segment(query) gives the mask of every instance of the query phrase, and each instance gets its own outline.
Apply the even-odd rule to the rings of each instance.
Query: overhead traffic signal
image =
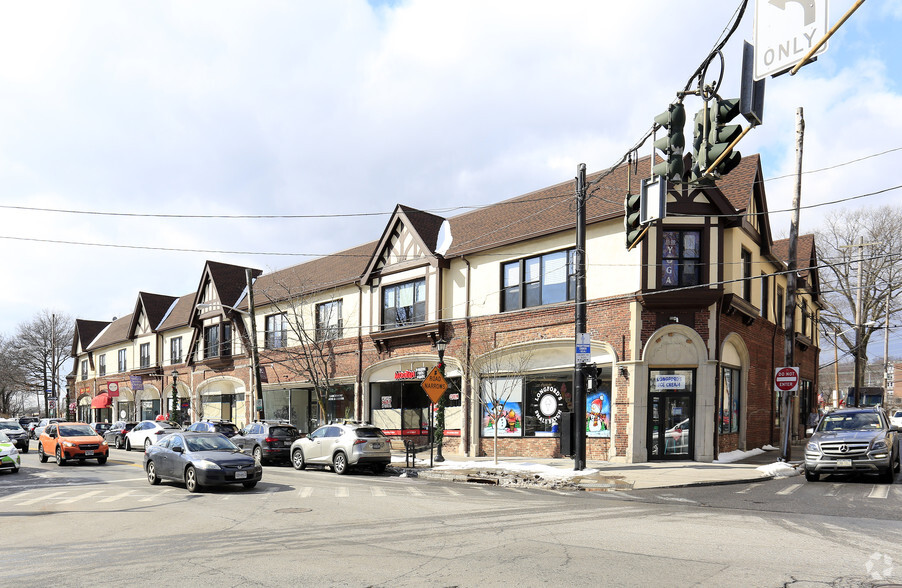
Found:
[[[667,130],[667,135],[654,142],[654,147],[664,152],[664,161],[653,166],[652,171],[653,175],[660,175],[671,181],[681,181],[684,171],[682,155],[685,145],[683,129],[685,124],[685,108],[681,102],[669,105],[668,110],[655,117],[654,122]]]
[[[625,214],[624,221],[626,236],[626,245],[628,250],[634,246],[641,236],[643,229],[641,222],[641,194],[628,194],[625,199]]]
[[[742,127],[738,125],[728,125],[728,123],[739,114],[739,99],[723,99],[717,98],[714,103],[714,107],[708,110],[711,121],[708,133],[708,143],[709,147],[708,156],[711,165],[727,150],[730,145],[742,132]],[[723,175],[728,173],[738,165],[741,159],[741,154],[734,150],[721,161],[714,170],[715,174]]]
[[[713,179],[705,182],[702,176],[709,165],[708,156],[708,147],[707,143],[708,139],[707,127],[708,121],[708,109],[706,103],[704,107],[695,114],[693,126],[693,146],[692,157],[693,165],[690,176],[690,183],[695,184],[713,183]]]

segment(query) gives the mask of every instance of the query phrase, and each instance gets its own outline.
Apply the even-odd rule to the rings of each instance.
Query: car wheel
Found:
[[[42,463],[46,463],[48,458],[46,454],[44,452],[42,444],[39,444],[38,450],[39,460]]]
[[[13,468],[12,471],[13,475],[14,474],[19,472],[19,468]]]
[[[812,482],[817,482],[820,478],[819,474],[806,468],[805,471],[805,477],[807,481]]]
[[[127,451],[131,451],[132,449],[130,441],[128,438],[126,438],[125,443],[125,450]]]
[[[305,469],[306,465],[304,456],[302,451],[299,447],[292,452],[292,463],[293,467],[297,470],[301,470]]]
[[[118,449],[122,449],[123,445],[121,436],[117,435],[115,441],[115,448]]]
[[[262,464],[263,463],[263,459],[262,448],[259,446],[255,446],[252,452],[253,458],[257,461]]]
[[[66,461],[64,457],[60,446],[57,446],[55,454],[56,461],[58,466],[62,466],[65,465]]]
[[[151,485],[157,485],[161,483],[161,478],[156,475],[155,466],[154,461],[148,461],[146,468],[146,472],[148,481]]]
[[[185,473],[185,482],[187,490],[192,493],[198,492],[200,489],[200,485],[197,480],[197,476],[195,468],[192,466],[188,466]]]
[[[29,442],[26,442],[25,446],[22,449],[22,453],[26,454],[28,453],[30,448],[29,446]]]
[[[336,474],[343,475],[347,473],[349,468],[347,462],[347,458],[344,452],[338,451],[333,457],[333,470]]]
[[[257,485],[257,481],[248,481],[242,483],[243,487],[247,489],[251,489],[255,487]]]
[[[107,457],[103,456],[105,457],[98,457],[97,459],[97,463],[100,465],[104,465],[107,461]]]
[[[150,439],[149,438],[145,440],[144,445],[145,452],[151,447],[152,443]]]

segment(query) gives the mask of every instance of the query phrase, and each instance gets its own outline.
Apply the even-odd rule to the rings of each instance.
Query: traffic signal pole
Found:
[[[577,188],[576,249],[575,254],[576,260],[575,343],[579,341],[581,335],[586,333],[586,265],[585,258],[586,236],[586,165],[583,163],[578,165]],[[586,468],[586,386],[584,370],[585,363],[576,358],[574,369],[573,384],[573,400],[574,424],[573,428],[574,470],[580,471]]]

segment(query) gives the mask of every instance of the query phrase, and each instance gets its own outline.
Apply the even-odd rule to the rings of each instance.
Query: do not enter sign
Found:
[[[774,384],[776,390],[784,392],[797,391],[799,384],[799,368],[795,367],[782,367],[775,370]]]

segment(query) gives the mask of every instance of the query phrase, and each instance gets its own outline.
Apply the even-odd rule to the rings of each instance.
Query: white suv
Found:
[[[290,453],[292,465],[300,471],[308,465],[317,465],[330,466],[336,474],[345,474],[353,467],[364,467],[372,469],[376,473],[383,473],[391,461],[391,442],[379,428],[371,424],[354,421],[342,421],[320,427],[305,437],[300,438],[292,443]]]

